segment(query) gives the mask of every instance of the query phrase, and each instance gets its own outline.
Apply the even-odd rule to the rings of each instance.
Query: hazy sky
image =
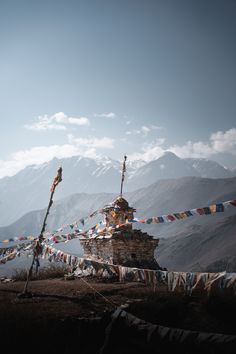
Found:
[[[216,160],[227,166],[236,168],[236,0],[230,0],[63,0],[0,0],[0,114],[1,122],[0,177],[13,174],[29,164],[45,162],[54,157],[67,157],[79,154],[86,156],[106,155],[121,160],[125,152],[129,159],[143,159],[147,161],[158,157],[166,150],[171,150],[181,157],[204,157]]]

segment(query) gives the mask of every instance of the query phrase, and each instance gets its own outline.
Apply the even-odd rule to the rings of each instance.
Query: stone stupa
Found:
[[[113,202],[103,208],[100,212],[104,215],[105,232],[98,233],[96,237],[80,240],[81,244],[84,250],[84,257],[89,259],[112,264],[132,267],[152,269],[161,269],[156,260],[154,254],[155,248],[158,246],[159,240],[149,235],[145,232],[132,228],[133,223],[128,221],[134,218],[135,209],[129,206],[127,200],[123,198],[122,191],[124,178],[126,155],[123,164],[121,187],[121,193]]]

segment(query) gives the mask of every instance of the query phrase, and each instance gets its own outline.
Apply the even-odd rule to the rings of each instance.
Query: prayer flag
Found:
[[[177,219],[182,219],[181,215],[179,214],[181,213],[175,213],[173,214],[176,218]]]
[[[222,203],[218,203],[217,205],[216,203],[216,212],[224,212],[224,205]]]
[[[155,224],[159,223],[159,221],[157,217],[153,217],[152,219],[152,223],[157,223]]]
[[[159,222],[161,223],[165,222],[164,221],[163,217],[158,217]]]
[[[175,219],[175,217],[173,215],[169,214],[168,216],[167,214],[167,219],[170,221],[174,221]]]
[[[211,211],[211,213],[216,213],[216,204],[212,204],[214,205],[210,205],[209,207]]]
[[[233,201],[229,201],[231,202],[229,203],[235,207],[236,207],[236,200],[232,200]]]
[[[211,211],[209,207],[205,207],[203,208],[206,215],[211,214]]]
[[[188,211],[186,211],[184,212],[187,217],[192,216],[193,216],[193,215],[189,209]]]
[[[152,222],[152,218],[148,218],[146,221],[147,224],[151,224]]]
[[[204,215],[205,213],[204,212],[204,208],[197,208],[197,211],[199,215]]]

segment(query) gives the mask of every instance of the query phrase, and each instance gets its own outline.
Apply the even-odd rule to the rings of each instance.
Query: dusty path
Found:
[[[166,293],[156,292],[153,288],[140,283],[106,283],[92,278],[70,280],[54,279],[31,281],[28,290],[33,294],[33,298],[18,298],[24,287],[24,282],[0,283],[0,319],[2,344],[11,343],[14,337],[14,344],[23,345],[23,343],[38,342],[37,347],[43,350],[47,337],[50,343],[46,346],[52,350],[60,349],[62,353],[70,353],[73,347],[78,343],[81,353],[96,353],[97,348],[101,346],[104,340],[106,323],[108,314],[114,311],[117,307],[121,307],[130,313],[146,321],[164,326],[189,330],[236,335],[235,319],[236,313],[236,299],[191,297],[173,293]]]

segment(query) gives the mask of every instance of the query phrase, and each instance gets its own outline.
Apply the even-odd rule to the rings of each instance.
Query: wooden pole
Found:
[[[42,252],[42,248],[43,234],[45,231],[47,218],[49,214],[51,206],[52,206],[53,202],[53,198],[56,187],[62,180],[62,167],[60,167],[57,172],[57,176],[55,177],[52,185],[50,190],[51,192],[50,198],[46,213],[44,219],[40,234],[37,241],[36,242],[33,253],[33,259],[29,270],[27,273],[27,278],[22,295],[26,295],[27,293],[28,284],[32,276],[33,266],[35,262],[36,261],[37,261],[36,268],[36,274],[38,271],[38,257]]]
[[[120,195],[122,197],[123,190],[123,186],[124,180],[126,169],[126,163],[127,157],[128,156],[124,155],[124,159],[123,163],[122,172],[121,182]]]

